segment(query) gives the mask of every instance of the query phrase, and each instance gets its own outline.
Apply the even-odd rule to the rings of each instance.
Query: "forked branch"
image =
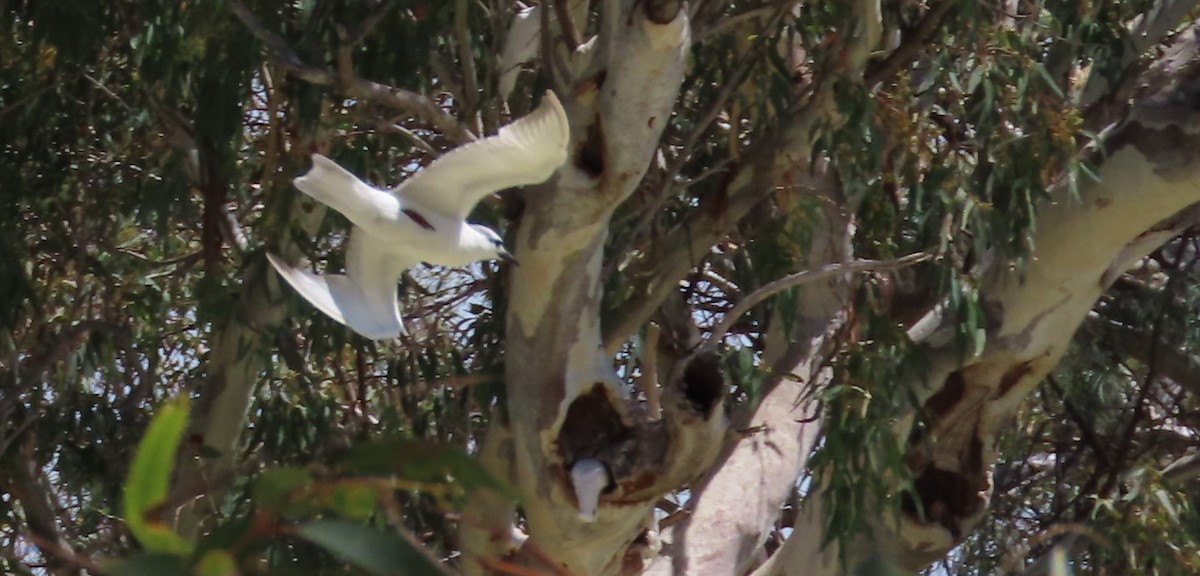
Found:
[[[831,263],[818,268],[801,271],[776,280],[761,287],[750,294],[733,307],[711,331],[708,338],[702,346],[714,346],[718,344],[738,320],[742,316],[755,306],[778,293],[805,283],[828,279],[847,274],[893,270],[932,260],[934,255],[927,252],[918,252],[894,259],[884,261],[870,260],[859,260],[842,263]]]

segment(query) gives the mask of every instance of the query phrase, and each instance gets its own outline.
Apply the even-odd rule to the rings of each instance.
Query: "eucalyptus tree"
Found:
[[[680,0],[381,2],[44,2],[0,1],[0,202],[0,347],[0,411],[11,424],[0,433],[3,570],[14,573],[269,573],[288,570],[492,574],[817,574],[946,571],[963,574],[1035,571],[1196,573],[1200,550],[1196,478],[1197,217],[1198,25],[1195,2],[803,2]],[[478,139],[534,109],[548,89],[563,103],[571,126],[567,160],[546,183],[507,191],[476,208],[473,218],[503,233],[520,266],[486,262],[459,269],[414,267],[397,286],[407,332],[394,341],[370,342],[317,312],[279,281],[265,254],[339,273],[349,224],[291,188],[317,151],[379,187],[397,184],[452,148]]]

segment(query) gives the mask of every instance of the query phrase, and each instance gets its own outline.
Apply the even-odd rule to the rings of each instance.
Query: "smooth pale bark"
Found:
[[[633,18],[602,13],[602,40],[608,31],[614,43],[596,48],[611,63],[597,99],[598,117],[593,125],[572,105],[577,164],[561,171],[557,188],[530,192],[516,241],[523,266],[514,273],[510,302],[507,376],[520,487],[530,496],[524,504],[533,543],[578,575],[638,571],[649,518],[658,496],[707,469],[720,445],[720,421],[690,413],[679,399],[689,394],[687,379],[668,378],[663,398],[668,445],[659,449],[664,434],[628,415],[606,356],[599,348],[598,313],[600,256],[607,218],[614,200],[623,199],[640,180],[657,141],[649,132],[660,130],[669,114],[687,52],[686,30],[677,29],[684,13],[665,25],[651,24],[635,9]],[[607,337],[606,345],[636,330],[672,291],[671,287],[732,224],[773,190],[806,193],[811,177],[811,128],[836,116],[831,87],[827,86],[809,99],[807,107],[777,134],[776,146],[736,177],[729,207],[724,213],[700,212],[724,225],[687,227],[660,242],[681,255],[658,260],[669,268],[646,289],[650,297],[636,305]],[[803,465],[817,425],[798,430],[782,423],[778,442],[786,443],[788,462],[781,467],[772,462],[761,468],[771,484],[761,507],[736,509],[737,518],[753,517],[748,539],[759,542]],[[603,496],[597,522],[581,522],[566,476],[573,457],[619,457],[606,452],[613,443],[636,455],[621,463],[627,472],[614,471],[613,493]],[[842,62],[859,73],[880,36],[879,3],[864,1],[857,32],[833,48],[843,51]],[[827,309],[811,325],[812,351],[796,359],[791,367],[807,383],[812,366],[821,360],[815,349],[836,323]],[[798,388],[783,385],[762,411],[763,422],[790,413]],[[708,537],[729,540],[716,524],[691,523],[697,535],[676,540],[702,542]],[[712,509],[730,512],[725,483],[739,481],[735,474],[713,492]],[[586,86],[578,98],[584,111],[591,97]],[[754,459],[752,441],[736,456]],[[646,32],[624,38],[635,25]],[[538,365],[511,359],[537,357]],[[745,565],[745,558],[733,557],[731,565]],[[589,174],[599,182],[580,181]],[[661,97],[669,88],[671,100]],[[597,197],[607,204],[593,205]]]
[[[1102,180],[1081,185],[1077,199],[1063,185],[1039,209],[1034,255],[1024,272],[1009,268],[993,271],[981,288],[981,299],[993,325],[984,349],[964,364],[952,348],[935,352],[929,377],[919,384],[930,431],[913,439],[909,461],[926,518],[905,513],[898,526],[879,525],[875,539],[849,551],[852,563],[880,556],[904,569],[916,570],[941,557],[968,534],[989,506],[996,437],[1022,400],[1060,359],[1075,332],[1104,290],[1128,267],[1167,240],[1176,224],[1171,219],[1200,199],[1200,118],[1194,105],[1200,52],[1193,27],[1137,82],[1145,87],[1126,120],[1105,134],[1107,156],[1096,171]],[[763,574],[836,574],[838,569],[822,571],[813,567],[828,566],[828,551],[815,551],[797,526],[796,534],[784,544]],[[897,430],[907,436],[911,418]]]
[[[249,318],[238,317],[214,329],[212,348],[206,362],[207,375],[194,403],[190,418],[187,442],[181,449],[171,501],[182,505],[173,513],[176,530],[188,537],[199,536],[205,519],[212,516],[232,478],[239,459],[240,438],[245,429],[254,390],[260,380],[259,376],[265,367],[261,350],[270,343],[261,341],[262,334],[254,328],[266,320],[261,313],[248,311]],[[268,309],[265,278],[247,285],[247,304]],[[200,456],[201,446],[209,448],[212,456]],[[267,272],[260,268],[260,274]]]
[[[180,533],[190,537],[200,534],[205,519],[211,516],[229,487],[239,460],[242,435],[246,429],[254,391],[267,364],[263,352],[276,343],[265,340],[269,327],[283,321],[284,309],[279,301],[281,292],[279,282],[264,260],[247,268],[247,279],[242,295],[243,307],[220,325],[214,326],[211,350],[206,360],[206,376],[195,396],[185,443],[181,448],[169,501],[178,505],[178,509],[166,511]],[[300,201],[293,205],[291,220],[306,234],[315,234],[326,211],[322,205],[306,210],[300,209]],[[291,258],[299,258],[299,250],[292,242],[285,240],[278,244],[279,251]],[[208,454],[201,456],[202,446]]]
[[[788,492],[807,464],[807,457],[819,435],[820,421],[815,419],[817,406],[815,399],[797,403],[797,399],[805,394],[807,386],[813,379],[807,378],[802,382],[787,380],[766,397],[756,412],[744,439],[740,440],[732,455],[721,462],[712,478],[702,486],[695,506],[685,520],[662,532],[663,555],[653,561],[647,574],[742,574],[749,567],[761,560],[763,542],[787,498]],[[797,371],[808,368],[806,364],[797,367]]]
[[[824,167],[813,164],[813,137],[824,129],[832,129],[843,122],[838,116],[834,82],[830,81],[819,85],[806,99],[804,106],[779,118],[779,128],[765,134],[746,150],[726,189],[715,202],[721,207],[715,208],[704,204],[658,240],[652,254],[630,267],[629,275],[647,277],[639,294],[630,299],[605,330],[604,341],[606,350],[612,353],[644,324],[657,309],[676,289],[677,284],[708,254],[712,246],[722,239],[755,207],[775,193],[828,195],[835,191],[834,180]],[[855,33],[829,46],[830,51],[840,55],[838,73],[847,78],[861,78],[869,56],[879,43],[882,33],[882,19],[878,1],[856,0],[854,13],[862,16],[855,22]]]
[[[776,329],[771,331],[764,359],[780,376],[748,421],[737,423],[749,432],[696,487],[688,519],[663,532],[664,556],[653,561],[648,574],[744,574],[761,560],[762,545],[805,467],[821,427],[816,395],[809,393],[828,382],[829,370],[817,370],[827,358],[827,344],[843,323],[850,285],[840,280],[802,286],[796,291],[798,317],[791,331],[791,344]],[[802,267],[849,260],[853,201],[839,196],[824,170],[810,165],[812,128],[816,123],[838,124],[828,85],[812,97],[809,107],[783,128],[776,139],[769,139],[772,163],[757,163],[758,175],[751,169],[738,174],[733,183],[730,207],[721,217],[740,219],[740,214],[728,214],[739,207],[738,199],[750,199],[762,189],[813,198],[815,205],[823,207],[823,221],[812,224],[812,241]],[[861,75],[868,56],[881,39],[879,4],[860,0],[855,13],[866,16],[859,21],[858,33],[834,48],[845,52],[848,76]],[[690,250],[704,253],[716,239],[702,234],[721,234],[710,227],[697,227]],[[659,274],[683,274],[690,261],[682,254],[661,259],[664,269]],[[652,286],[647,298],[638,306],[653,307],[656,285],[669,285],[677,280],[668,276]]]
[[[595,49],[605,72],[588,78],[574,95],[561,94],[572,121],[572,160],[548,184],[525,191],[526,207],[517,226],[516,252],[522,263],[511,276],[506,345],[506,375],[517,488],[526,496],[523,507],[532,546],[576,575],[620,573],[626,552],[642,532],[656,500],[697,456],[684,442],[641,446],[643,439],[667,437],[660,430],[654,435],[627,414],[622,386],[600,344],[601,263],[609,218],[617,205],[633,191],[648,168],[671,113],[686,66],[691,39],[686,10],[662,24],[646,18],[644,3],[630,0],[605,4],[602,44]],[[612,489],[602,496],[594,523],[580,517],[570,474],[571,464],[580,459],[600,460],[612,473]],[[713,431],[715,419],[681,417],[675,424]],[[466,562],[482,564],[488,559],[467,557]],[[572,85],[576,79],[560,79],[560,85]]]
[[[647,574],[743,574],[761,559],[762,545],[808,461],[808,457],[820,433],[821,420],[818,416],[819,395],[811,393],[828,382],[830,370],[820,368],[829,350],[827,345],[843,323],[850,285],[844,281],[831,281],[800,287],[795,295],[799,315],[790,337],[796,344],[774,364],[783,373],[747,422],[739,424],[745,435],[695,489],[686,519],[663,532],[664,554],[652,564]],[[849,227],[845,218],[836,218],[828,228],[835,237],[815,242],[809,258],[812,262],[844,261],[848,253]]]

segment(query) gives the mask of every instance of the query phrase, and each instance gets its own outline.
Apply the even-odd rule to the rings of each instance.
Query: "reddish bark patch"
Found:
[[[951,411],[963,398],[966,390],[965,383],[961,370],[957,370],[947,375],[942,388],[927,400],[924,407],[928,415],[935,421],[941,418]]]
[[[985,331],[989,334],[994,334],[1001,326],[1003,322],[1004,312],[1003,304],[997,300],[985,298],[980,298],[979,305],[983,313]]]
[[[937,425],[961,407],[967,396],[967,379],[963,372],[970,367],[950,373],[946,378],[941,389],[927,400],[924,407],[929,419],[927,424],[941,431],[933,437],[923,428],[915,427],[909,438],[909,454],[905,461],[914,475],[913,490],[902,495],[901,506],[906,515],[918,522],[939,524],[947,530],[957,543],[965,537],[964,526],[986,506],[987,483],[984,444],[978,436],[978,413],[967,413],[965,417],[974,417],[968,428],[970,436],[946,435],[947,430]],[[957,464],[948,464],[940,458],[941,468],[929,454],[946,451],[956,455]],[[1026,368],[1019,376],[1012,370],[1006,376],[1015,375],[1018,379],[1030,369]],[[958,470],[946,470],[946,465]]]
[[[655,485],[658,479],[658,475],[650,472],[643,472],[630,477],[618,480],[619,493],[624,494],[636,494]],[[638,498],[614,500],[613,503],[618,504],[626,503],[635,504],[642,502],[643,498]]]
[[[1020,363],[1006,371],[1002,377],[993,398],[999,398],[1004,396],[1018,384],[1034,369],[1031,361],[1026,361]]]

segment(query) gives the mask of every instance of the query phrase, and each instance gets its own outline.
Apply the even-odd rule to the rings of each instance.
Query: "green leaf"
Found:
[[[284,512],[291,503],[291,495],[296,489],[310,485],[314,480],[312,475],[308,470],[292,467],[284,467],[266,471],[256,479],[252,492],[253,499],[258,506],[276,512]]]
[[[972,358],[978,358],[985,349],[987,336],[985,328],[976,328],[973,333],[973,345]]]
[[[213,550],[203,555],[198,562],[194,571],[195,576],[236,576],[238,573],[235,560],[233,556],[230,552],[223,550]]]
[[[341,463],[348,471],[370,474],[394,474],[403,479],[416,482],[443,483],[452,481],[467,491],[481,488],[493,490],[513,500],[517,499],[515,491],[489,473],[474,459],[459,448],[422,441],[393,438],[357,445]]]
[[[1178,524],[1180,523],[1180,519],[1177,508],[1175,506],[1171,501],[1169,492],[1161,488],[1153,490],[1153,494],[1163,508],[1167,513],[1173,523]]]
[[[139,553],[123,559],[110,561],[102,563],[103,573],[125,576],[172,576],[186,574],[184,558],[177,555],[157,553]]]
[[[409,538],[398,534],[388,534],[360,524],[337,520],[321,520],[305,524],[295,529],[298,535],[326,549],[340,558],[375,575],[390,575],[401,574],[413,576],[438,576],[448,574],[441,565],[427,554],[420,546]]]
[[[1033,65],[1034,70],[1039,73],[1039,74],[1055,94],[1060,98],[1064,97],[1063,91],[1054,78],[1041,62],[1038,62]]]
[[[981,65],[974,69],[969,77],[966,89],[966,94],[973,94],[978,87],[983,77],[984,69]]]
[[[149,426],[138,447],[124,490],[124,511],[125,521],[139,543],[149,551],[176,554],[188,554],[191,550],[191,544],[174,532],[158,518],[159,508],[165,503],[169,488],[169,481],[174,465],[177,450],[187,425],[189,410],[189,400],[185,397],[174,402],[163,405]]]
[[[230,516],[221,521],[205,535],[201,538],[196,547],[196,554],[202,556],[213,551],[226,550],[238,547],[239,553],[245,553],[248,548],[245,543],[253,538],[254,521],[257,517],[250,515]]]
[[[340,486],[334,489],[328,504],[331,509],[344,517],[357,520],[368,520],[376,511],[379,497],[375,489],[371,487],[359,485],[351,485],[349,486]]]

